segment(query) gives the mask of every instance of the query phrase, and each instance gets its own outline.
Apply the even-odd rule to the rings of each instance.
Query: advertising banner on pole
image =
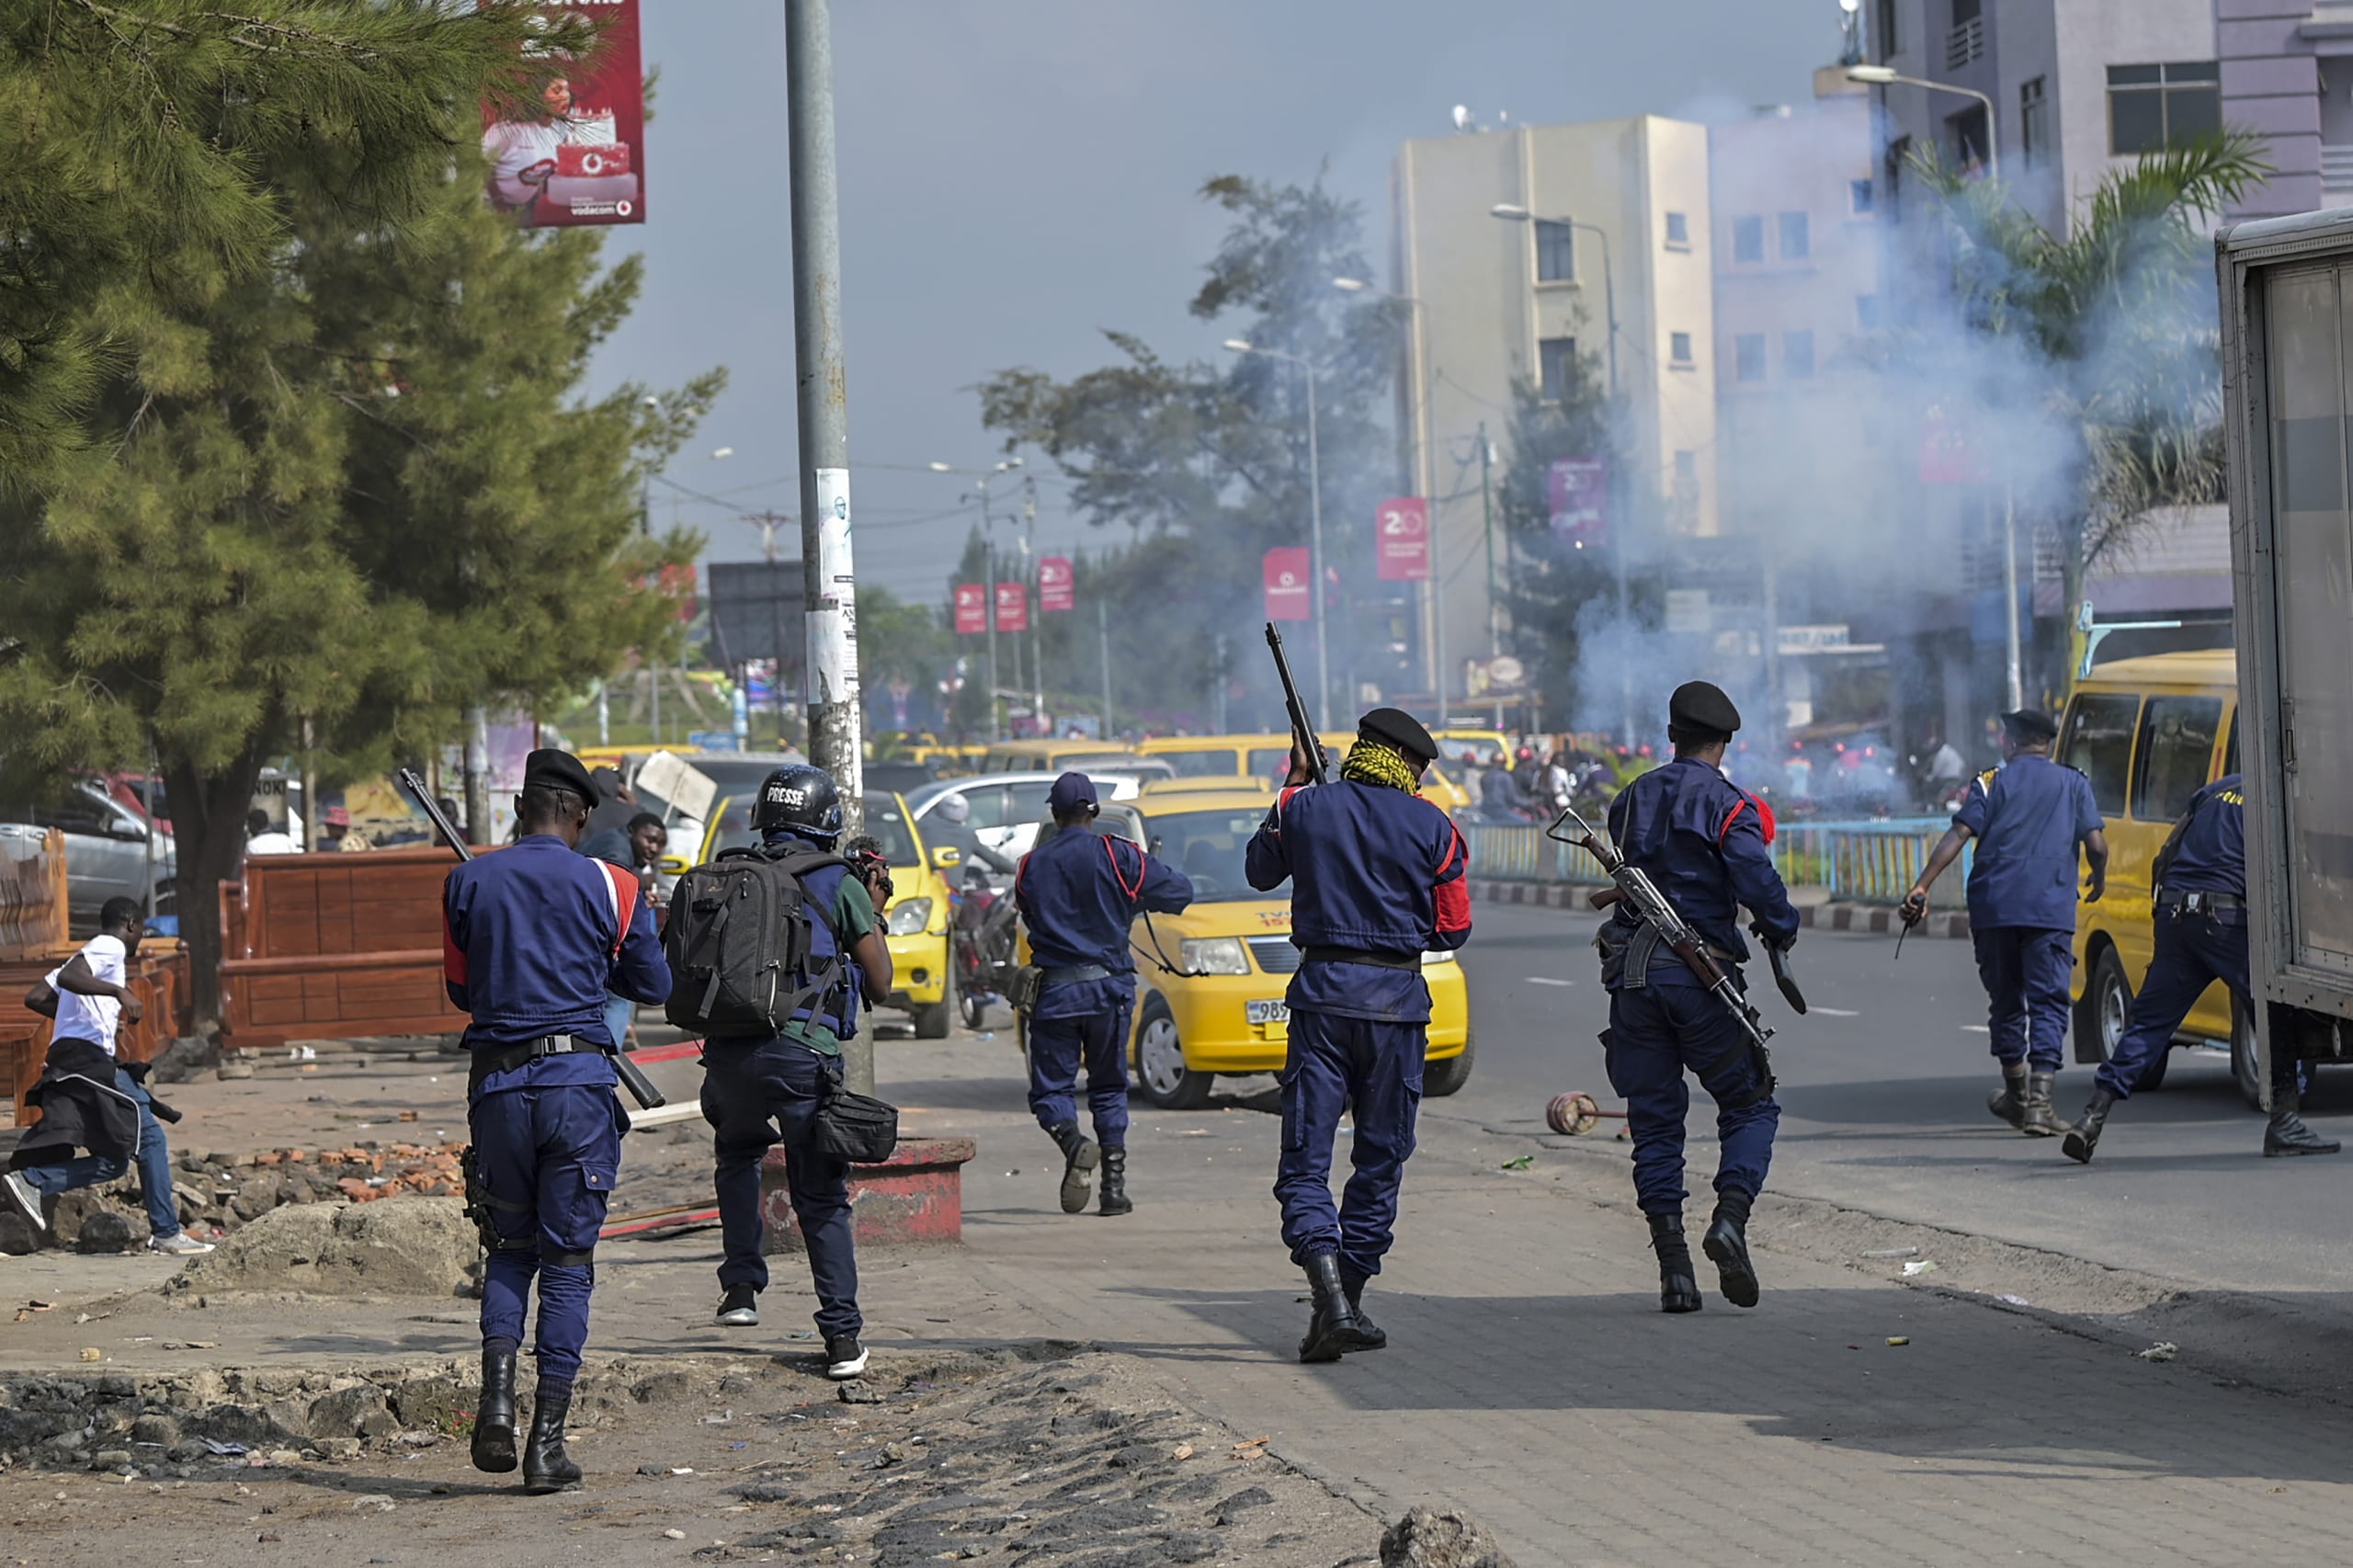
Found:
[[[1041,613],[1074,610],[1074,573],[1071,559],[1060,557],[1042,557],[1039,565],[1040,608]]]
[[[1383,500],[1377,508],[1376,554],[1379,581],[1427,581],[1431,576],[1427,500],[1416,497],[1400,497]]]
[[[1267,551],[1262,565],[1266,619],[1269,620],[1312,620],[1313,612],[1311,590],[1311,551],[1302,547],[1281,547]]]
[[[1018,582],[999,582],[996,585],[996,608],[995,630],[1000,633],[1020,632],[1029,630],[1029,605],[1026,585]]]
[[[1583,549],[1605,545],[1608,539],[1605,462],[1598,459],[1556,460],[1548,469],[1549,522],[1553,540],[1563,548]]]
[[[639,0],[537,0],[535,13],[551,23],[582,17],[599,24],[599,41],[586,59],[543,45],[534,64],[551,60],[566,73],[550,80],[529,110],[508,110],[517,117],[501,120],[486,104],[482,148],[489,164],[489,200],[526,227],[631,224],[644,222],[643,97]]]
[[[954,631],[965,635],[983,635],[987,631],[986,607],[986,586],[981,584],[961,584],[954,589]]]

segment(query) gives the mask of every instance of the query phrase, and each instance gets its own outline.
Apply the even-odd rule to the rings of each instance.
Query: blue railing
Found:
[[[1782,822],[1772,847],[1777,867],[1789,884],[1824,887],[1833,899],[1883,903],[1899,902],[1949,825],[1949,817]],[[1593,885],[1608,880],[1586,852],[1551,839],[1538,826],[1464,824],[1461,829],[1470,851],[1470,875],[1480,879]],[[1966,851],[1961,870],[1967,873]]]

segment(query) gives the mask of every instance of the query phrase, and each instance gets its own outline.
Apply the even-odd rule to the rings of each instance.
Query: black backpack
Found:
[[[812,848],[773,854],[758,848],[737,848],[682,873],[673,891],[663,946],[674,982],[665,1016],[674,1026],[714,1038],[771,1035],[804,1007],[822,1017],[824,1002],[844,976],[846,959],[837,937],[835,956],[813,977],[807,972],[813,960],[813,920],[825,917],[810,903],[801,879],[821,869],[849,864],[837,855]]]

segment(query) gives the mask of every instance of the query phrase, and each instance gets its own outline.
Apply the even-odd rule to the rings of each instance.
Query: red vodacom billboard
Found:
[[[1306,620],[1313,618],[1311,587],[1311,552],[1307,548],[1283,547],[1267,551],[1262,563],[1266,618],[1270,620]]]
[[[548,81],[533,102],[501,120],[486,104],[482,145],[489,168],[489,198],[495,208],[514,213],[523,226],[594,226],[643,222],[644,125],[639,0],[539,0],[535,14],[550,24],[583,17],[599,27],[598,45],[585,60],[549,43],[525,46],[535,65],[551,62],[564,71]]]

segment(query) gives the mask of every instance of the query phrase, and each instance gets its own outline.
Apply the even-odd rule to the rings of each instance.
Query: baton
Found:
[[[413,768],[403,767],[396,773],[397,782],[415,798],[461,862],[472,861],[472,851],[426,789],[424,781]],[[639,1066],[621,1051],[618,1041],[607,1052],[621,1083],[642,1108],[653,1109],[665,1105],[665,1098]]]
[[[1902,949],[1905,936],[1917,921],[1914,918],[1904,918],[1901,910],[1899,914],[1900,925],[1898,941],[1895,948],[1894,960],[1900,961]],[[1924,907],[1918,919],[1925,919],[1926,911]]]

